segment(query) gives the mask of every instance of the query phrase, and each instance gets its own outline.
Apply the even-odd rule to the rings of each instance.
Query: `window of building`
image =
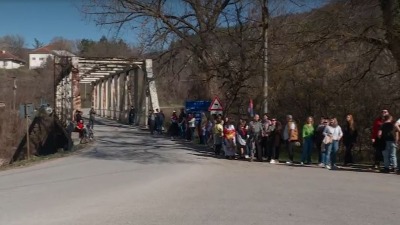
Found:
[[[36,58],[34,57],[32,57],[32,60],[36,60]]]

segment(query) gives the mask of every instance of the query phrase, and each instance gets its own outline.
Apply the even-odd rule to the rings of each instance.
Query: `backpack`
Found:
[[[288,133],[289,131],[290,136],[289,137],[289,141],[298,141],[299,139],[298,130],[297,126],[294,122],[289,122],[288,125]],[[290,132],[290,128],[292,124],[293,123],[294,123],[295,127],[296,128],[292,131],[291,135]]]

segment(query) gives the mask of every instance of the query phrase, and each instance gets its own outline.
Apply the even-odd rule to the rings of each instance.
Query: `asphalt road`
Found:
[[[128,225],[167,224],[176,225],[219,224],[217,225],[290,224],[301,225],[305,224],[326,225],[348,224],[361,225],[396,225],[400,224],[400,175],[350,171],[330,171],[315,167],[298,167],[255,162],[233,161],[213,158],[205,152],[193,150],[187,143],[174,142],[161,137],[151,137],[147,134],[112,122],[103,121],[107,125],[95,126],[97,141],[94,146],[77,155],[42,163],[34,166],[0,172],[0,225]]]

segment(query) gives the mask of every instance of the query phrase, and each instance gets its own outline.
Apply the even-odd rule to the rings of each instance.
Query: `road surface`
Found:
[[[233,161],[213,158],[205,152],[195,151],[186,143],[174,142],[162,137],[151,137],[146,133],[109,121],[100,120],[104,124],[95,126],[97,142],[93,147],[77,155],[50,161],[29,167],[0,172],[0,225],[11,225],[130,225],[170,224],[175,225],[194,225],[213,224],[218,225],[293,224],[338,225],[336,224],[361,225],[376,224],[395,225],[400,224],[400,176],[367,172],[343,171],[331,171],[314,167],[298,167],[255,162]]]

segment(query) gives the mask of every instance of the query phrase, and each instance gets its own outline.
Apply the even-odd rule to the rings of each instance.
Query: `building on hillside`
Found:
[[[0,53],[0,69],[16,69],[26,64],[26,62],[18,57],[4,50],[3,49]]]
[[[41,68],[41,67],[45,66],[48,59],[53,59],[55,55],[56,56],[71,56],[69,57],[76,56],[70,52],[63,50],[57,49],[57,47],[52,45],[48,45],[43,47],[36,49],[29,53],[29,69]]]

